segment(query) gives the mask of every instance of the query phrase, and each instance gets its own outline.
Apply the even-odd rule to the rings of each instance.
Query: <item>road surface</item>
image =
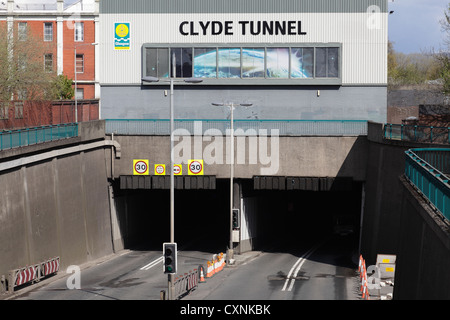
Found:
[[[345,238],[333,238],[326,241],[286,245],[275,247],[267,251],[248,253],[236,256],[238,263],[227,267],[204,283],[200,283],[197,289],[182,300],[321,300],[359,300],[359,278],[354,261],[355,252],[345,244]],[[152,251],[125,251],[113,257],[81,269],[78,280],[79,288],[73,270],[61,270],[55,280],[17,291],[13,299],[30,300],[160,300],[160,292],[167,289],[167,276],[162,273],[162,252]],[[196,251],[180,251],[178,258],[179,274],[196,268],[212,258],[212,253]]]

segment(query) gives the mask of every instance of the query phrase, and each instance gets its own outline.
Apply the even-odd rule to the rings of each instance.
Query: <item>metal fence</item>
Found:
[[[384,138],[390,139],[419,142],[433,143],[446,144],[450,144],[450,127],[441,127],[425,126],[413,125],[391,124],[385,124],[384,129]]]
[[[9,130],[0,132],[0,150],[3,150],[32,145],[44,142],[53,141],[78,136],[78,125],[75,123],[70,123],[68,124],[64,124],[38,127],[21,129],[22,130]]]
[[[406,152],[405,177],[429,200],[432,205],[440,211],[447,220],[450,220],[450,181],[448,173],[449,171],[450,148],[422,148],[418,149],[411,149]],[[444,172],[446,171],[447,175]]]
[[[367,135],[367,121],[363,120],[234,120],[234,130],[243,134],[255,135],[267,133],[269,135],[274,132],[270,130],[278,130],[278,135],[283,136],[352,136]],[[131,135],[169,135],[170,129],[170,121],[166,119],[106,119],[106,134]],[[176,119],[173,124],[178,135],[203,134],[207,131],[217,133],[226,134],[230,127],[230,120],[222,119]]]

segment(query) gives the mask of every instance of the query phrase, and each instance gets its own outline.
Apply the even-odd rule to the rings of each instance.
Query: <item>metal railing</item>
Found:
[[[392,124],[385,124],[384,129],[384,138],[389,139],[418,142],[447,144],[450,144],[450,127],[442,127],[424,126],[414,125]]]
[[[363,120],[234,120],[234,130],[243,130],[243,134],[259,134],[263,130],[267,130],[267,134],[270,135],[272,130],[279,130],[278,134],[282,136],[352,136],[367,135],[367,121]],[[170,121],[167,119],[106,119],[106,134],[131,135],[169,135],[170,127]],[[178,135],[189,134],[204,134],[205,131],[213,129],[222,134],[226,134],[226,130],[230,130],[230,120],[224,119],[177,119],[173,121]]]
[[[48,126],[26,128],[18,130],[9,130],[0,132],[0,150],[3,150],[32,145],[45,142],[59,140],[78,136],[78,124],[74,123],[70,123],[68,124],[63,124]]]
[[[450,181],[449,177],[450,155],[450,148],[422,148],[418,149],[411,149],[406,152],[405,177],[426,197],[435,208],[440,211],[447,220],[450,220]]]

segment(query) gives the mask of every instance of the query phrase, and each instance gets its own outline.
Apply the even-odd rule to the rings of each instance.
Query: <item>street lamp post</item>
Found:
[[[193,78],[179,79],[179,81],[176,81],[176,65],[175,54],[173,54],[172,59],[172,75],[169,79],[170,87],[170,242],[175,243],[174,218],[174,174],[173,170],[174,166],[174,155],[173,151],[174,147],[174,138],[173,134],[174,130],[174,104],[173,100],[174,92],[174,82],[199,83],[204,80],[197,78]],[[169,300],[173,300],[173,295],[174,275],[169,273],[168,278],[168,294]],[[147,76],[140,79],[144,82],[159,82],[162,80],[155,77]]]
[[[232,264],[230,262],[233,257],[234,253],[233,248],[233,213],[234,191],[234,108],[236,104],[232,102],[227,104],[223,103],[212,103],[212,105],[217,106],[226,106],[230,108],[230,140],[231,138],[230,145],[230,207],[230,211],[229,215],[230,223],[229,247],[227,255],[228,264]],[[253,105],[250,103],[241,103],[240,106],[249,107]]]

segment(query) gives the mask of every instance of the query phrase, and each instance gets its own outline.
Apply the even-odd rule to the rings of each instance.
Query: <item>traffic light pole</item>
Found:
[[[176,75],[176,70],[175,53],[173,53],[172,66],[172,76],[170,79],[170,242],[175,243],[174,236],[174,173],[173,169],[174,165],[174,141],[173,137],[174,127],[174,109],[173,105],[174,103],[173,99],[174,91],[173,89],[174,83],[173,79]],[[168,286],[169,300],[173,300],[174,284],[174,274],[168,274]]]
[[[230,110],[230,118],[231,124],[230,122],[231,131],[230,135],[231,139],[230,144],[230,197],[230,214],[229,212],[230,226],[229,249],[228,248],[227,256],[228,264],[230,264],[231,258],[232,260],[234,255],[233,244],[233,205],[234,199],[233,195],[234,191],[234,111],[234,105],[235,104],[231,103]]]

